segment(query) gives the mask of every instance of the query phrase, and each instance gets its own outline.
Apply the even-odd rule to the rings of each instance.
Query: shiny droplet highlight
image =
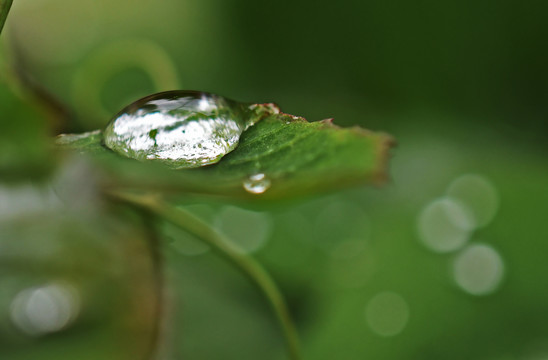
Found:
[[[104,142],[107,147],[124,156],[143,161],[156,161],[161,162],[175,169],[198,167],[218,162],[224,155],[235,149],[243,132],[266,115],[278,112],[278,108],[272,104],[249,104],[241,103],[213,94],[194,91],[169,91],[148,96],[129,105],[117,114],[104,131]]]
[[[261,173],[257,173],[250,176],[243,182],[243,188],[248,192],[254,194],[261,194],[268,190],[271,186],[271,181],[267,178],[265,174]]]

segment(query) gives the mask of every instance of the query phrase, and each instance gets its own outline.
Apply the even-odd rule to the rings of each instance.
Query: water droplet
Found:
[[[151,95],[136,101],[121,110],[107,126],[104,132],[104,142],[107,147],[124,156],[143,161],[146,160],[159,161],[175,169],[198,167],[215,163],[237,146],[241,133],[265,116],[280,111],[274,104],[249,104],[241,103],[213,94],[194,91],[169,91]]]
[[[48,285],[25,289],[17,294],[11,304],[11,320],[18,329],[27,334],[33,336],[38,336],[59,331],[66,327],[76,316],[79,311],[80,303],[75,289],[65,284],[50,284]]]
[[[246,191],[253,194],[262,194],[271,187],[271,181],[267,178],[265,174],[261,173],[257,173],[250,176],[243,182],[243,186]]]
[[[409,314],[409,308],[404,298],[397,293],[389,292],[383,292],[374,296],[367,305],[365,313],[367,322],[371,329],[376,333],[385,337],[397,335],[402,331],[408,322]]]
[[[419,237],[425,246],[434,251],[441,253],[455,251],[464,245],[468,240],[473,229],[473,222],[470,218],[466,208],[459,202],[450,198],[441,198],[435,200],[426,206],[420,214],[418,220],[418,227]]]
[[[502,280],[504,271],[504,264],[501,257],[495,249],[488,245],[484,244],[475,244],[467,247],[458,255],[453,264],[453,271],[456,283],[461,288],[466,292],[475,295],[486,295],[496,290]]]

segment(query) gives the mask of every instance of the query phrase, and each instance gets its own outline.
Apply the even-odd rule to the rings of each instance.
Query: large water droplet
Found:
[[[271,187],[271,181],[262,173],[258,173],[250,176],[243,182],[243,186],[246,191],[253,194],[262,194]]]
[[[276,113],[280,110],[274,104],[249,104],[241,103],[213,94],[195,91],[169,91],[148,96],[129,105],[119,112],[107,126],[104,132],[104,142],[106,146],[122,155],[139,160],[154,160],[162,162],[175,169],[198,167],[218,162],[225,155],[236,148],[242,132],[268,114]]]

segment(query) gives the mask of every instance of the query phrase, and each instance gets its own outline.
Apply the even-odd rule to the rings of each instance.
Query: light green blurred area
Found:
[[[543,2],[452,1],[393,2],[373,1],[323,2],[167,1],[15,0],[3,39],[1,90],[0,174],[0,358],[22,359],[138,359],[153,331],[150,297],[155,294],[143,228],[128,230],[137,215],[121,214],[122,224],[109,224],[84,209],[95,208],[92,189],[70,217],[35,206],[43,198],[30,195],[34,188],[21,180],[39,171],[55,181],[63,171],[76,189],[67,190],[69,200],[91,186],[78,164],[54,158],[45,145],[58,128],[44,112],[7,88],[9,60],[19,53],[19,63],[75,114],[73,122],[61,126],[73,131],[93,130],[106,124],[110,115],[138,97],[175,87],[209,91],[242,101],[279,103],[283,111],[316,120],[334,116],[336,124],[362,126],[391,133],[399,141],[390,165],[391,181],[383,188],[362,188],[277,204],[225,203],[193,198],[180,203],[253,253],[271,273],[285,293],[301,334],[305,359],[427,359],[530,360],[548,357],[547,265],[548,172],[546,162],[548,80],[545,15],[548,8]],[[270,309],[255,288],[237,271],[210,250],[178,230],[165,225],[161,240],[166,279],[162,359],[285,359],[284,344]],[[60,287],[76,288],[79,307],[74,318],[53,331],[36,332],[31,301]],[[23,307],[27,321],[13,315]],[[14,248],[20,248],[22,258],[14,259]],[[109,218],[123,210],[107,209]],[[57,324],[45,316],[45,325]]]

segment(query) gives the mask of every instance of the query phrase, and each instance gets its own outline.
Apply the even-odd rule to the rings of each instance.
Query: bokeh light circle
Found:
[[[374,296],[368,303],[366,307],[365,314],[367,323],[372,330],[379,335],[385,337],[395,336],[401,332],[407,324],[409,317],[409,306],[402,296],[393,292],[381,292]]]
[[[462,247],[469,239],[471,230],[473,229],[473,223],[465,207],[459,202],[447,197],[434,200],[425,207],[419,215],[418,222],[418,228],[419,238],[426,247],[433,251],[443,253],[454,251]]]
[[[495,291],[499,286],[503,278],[504,272],[504,264],[502,259],[498,252],[491,246],[484,244],[474,244],[465,248],[456,258],[453,264],[453,272],[456,283],[461,289],[470,294],[475,295],[486,295]]]

